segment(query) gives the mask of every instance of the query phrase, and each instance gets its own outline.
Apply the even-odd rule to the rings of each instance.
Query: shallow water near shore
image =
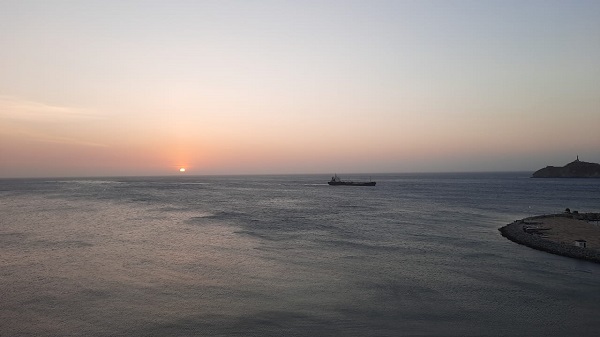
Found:
[[[567,208],[584,212],[600,212],[600,179],[529,179],[529,173],[480,173],[476,174],[419,174],[373,175],[377,187],[328,187],[329,176],[298,176],[178,177],[0,180],[0,336],[110,335],[137,336],[508,336],[595,336],[600,328],[600,265],[541,252],[514,243],[502,237],[497,229],[515,220],[538,214],[558,213]],[[342,178],[364,180],[370,177],[357,175]]]

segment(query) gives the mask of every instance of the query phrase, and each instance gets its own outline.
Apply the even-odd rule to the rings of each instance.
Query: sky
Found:
[[[18,177],[163,175],[180,174],[179,168],[186,168],[185,175],[242,174],[527,171],[550,165],[561,166],[576,159],[600,163],[600,1],[400,1],[226,1],[132,1],[0,0],[0,178]]]

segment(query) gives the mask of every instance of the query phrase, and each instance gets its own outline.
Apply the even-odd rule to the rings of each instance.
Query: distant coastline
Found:
[[[533,173],[532,177],[535,178],[600,178],[600,164],[580,161],[578,155],[576,160],[562,167],[548,166]]]
[[[581,213],[567,213],[536,216],[518,220],[499,229],[502,235],[512,241],[535,249],[563,256],[600,263],[600,213]]]

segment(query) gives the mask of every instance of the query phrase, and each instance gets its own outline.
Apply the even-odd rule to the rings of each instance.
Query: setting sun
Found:
[[[182,167],[182,168],[179,169],[180,172],[185,172],[186,170],[186,169]]]

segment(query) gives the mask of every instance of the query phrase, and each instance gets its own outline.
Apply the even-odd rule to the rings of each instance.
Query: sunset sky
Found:
[[[562,165],[576,159],[600,163],[600,1],[173,1],[50,1],[0,0],[0,177],[203,174],[235,174],[381,172],[510,171],[534,170],[547,165]]]

